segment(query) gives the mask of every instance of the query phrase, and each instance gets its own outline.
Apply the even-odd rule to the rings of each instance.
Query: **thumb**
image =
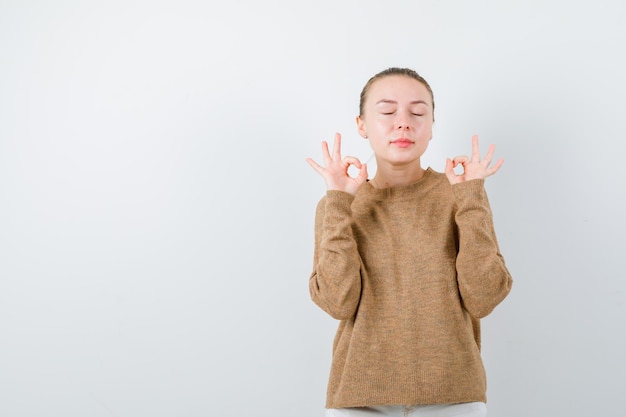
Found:
[[[357,178],[357,179],[359,183],[360,184],[364,183],[367,179],[368,178],[367,165],[365,162],[361,167],[358,173]]]
[[[452,161],[450,158],[446,158],[445,173],[450,183],[453,184],[458,181],[457,180],[457,176],[455,172],[454,171],[454,166]]]
[[[445,167],[445,173],[448,175],[454,175],[453,164],[452,160],[450,158],[446,158]]]

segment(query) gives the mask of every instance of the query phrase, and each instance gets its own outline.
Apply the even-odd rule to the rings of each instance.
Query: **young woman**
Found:
[[[480,354],[480,319],[490,313],[509,293],[513,282],[498,247],[483,179],[498,171],[504,160],[492,163],[494,145],[490,146],[485,156],[481,157],[477,136],[472,137],[472,155],[447,159],[444,173],[422,168],[420,160],[431,139],[434,120],[434,98],[429,84],[412,69],[390,68],[373,76],[361,92],[360,113],[356,120],[359,134],[369,141],[376,157],[377,169],[374,177],[368,181],[367,166],[354,157],[341,155],[341,136],[336,134],[332,151],[322,142],[323,165],[308,157],[307,162],[325,181],[327,190],[316,209],[314,265],[309,281],[312,300],[329,314],[340,321],[333,345],[333,358],[327,393],[326,416],[486,416],[486,377]],[[347,171],[351,165],[359,171],[353,178]]]

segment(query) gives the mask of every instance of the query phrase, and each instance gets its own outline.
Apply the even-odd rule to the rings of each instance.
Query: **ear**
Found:
[[[360,116],[357,116],[356,119],[357,128],[360,135],[361,136],[366,139],[367,139],[367,130],[365,124],[363,120]]]

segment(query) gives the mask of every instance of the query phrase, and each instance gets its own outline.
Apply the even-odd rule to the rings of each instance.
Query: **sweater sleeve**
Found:
[[[313,270],[309,282],[309,289],[312,300],[321,308],[334,318],[341,320],[351,318],[355,313],[359,303],[361,291],[360,257],[352,228],[353,221],[352,217],[351,204],[354,198],[351,194],[340,191],[329,190],[325,197],[321,199],[317,207],[315,221],[315,242]]]
[[[491,210],[484,185],[484,180],[472,180],[452,186],[457,206],[455,220],[458,230],[459,245],[456,264],[458,285],[465,308],[473,317],[480,318],[487,316],[510,292],[512,284],[512,278],[507,268],[496,239]]]

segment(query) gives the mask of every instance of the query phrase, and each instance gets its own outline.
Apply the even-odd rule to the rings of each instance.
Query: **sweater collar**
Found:
[[[425,171],[423,176],[416,182],[408,185],[383,188],[376,188],[368,181],[361,186],[361,191],[372,198],[381,199],[393,199],[402,197],[424,186],[424,184],[431,182],[434,177],[434,172],[429,166]]]

